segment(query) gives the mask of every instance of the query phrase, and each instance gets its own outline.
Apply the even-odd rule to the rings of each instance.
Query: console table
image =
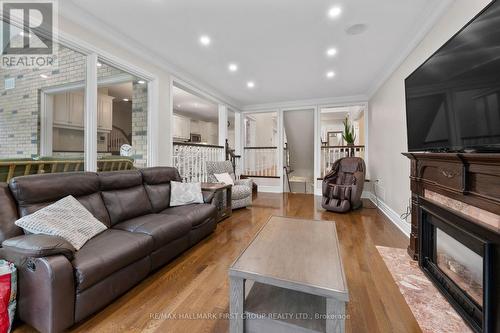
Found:
[[[225,190],[226,194],[226,203],[221,202],[219,203],[218,212],[217,223],[231,216],[232,214],[232,185],[228,185],[223,183],[201,183],[202,191],[209,191],[214,193],[214,196],[221,192],[221,198],[223,198],[222,194]]]

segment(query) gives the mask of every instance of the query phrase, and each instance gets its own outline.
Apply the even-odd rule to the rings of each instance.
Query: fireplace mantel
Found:
[[[469,205],[494,214],[500,215],[500,154],[458,153],[402,153],[411,160],[411,170],[410,174],[412,197],[412,225],[408,252],[414,260],[418,260],[418,233],[420,220],[419,211],[420,198],[425,198],[426,190]]]
[[[474,332],[483,333],[500,332],[500,326],[500,154],[436,153],[404,153],[411,161],[412,227],[408,252],[413,259],[418,260],[420,267],[470,326]],[[481,271],[482,280],[472,280],[472,276],[476,276]],[[478,262],[482,263],[482,268],[477,267]]]

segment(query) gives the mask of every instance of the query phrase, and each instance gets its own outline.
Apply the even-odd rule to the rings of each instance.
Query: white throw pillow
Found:
[[[230,185],[234,185],[234,182],[232,178],[229,174],[230,173],[223,173],[219,174],[214,174],[214,175],[218,182],[225,183],[223,184]]]
[[[170,206],[179,206],[198,203],[204,203],[203,196],[201,188],[201,183],[186,183],[171,181],[171,187]]]
[[[29,215],[24,216],[15,222],[16,225],[33,234],[41,234],[59,236],[71,243],[76,250],[79,250],[88,240],[107,229],[107,227],[93,216],[81,203],[72,196],[68,196],[56,202]]]

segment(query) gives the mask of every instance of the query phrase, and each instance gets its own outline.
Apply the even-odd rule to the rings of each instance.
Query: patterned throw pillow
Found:
[[[230,185],[234,185],[234,181],[230,174],[228,173],[222,173],[220,174],[214,174],[214,175],[218,182],[225,183],[223,184]]]
[[[107,229],[105,225],[99,221],[81,204],[72,196],[68,196],[32,214],[23,217],[15,222],[16,225],[33,234],[42,234],[59,236],[71,243],[76,250],[79,250],[88,240]]]
[[[171,187],[170,206],[178,206],[191,204],[198,203],[204,203],[203,196],[201,188],[201,183],[186,183],[171,181]]]

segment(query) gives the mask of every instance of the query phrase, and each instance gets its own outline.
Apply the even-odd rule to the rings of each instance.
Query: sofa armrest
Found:
[[[60,333],[74,324],[75,289],[73,267],[69,260],[63,255],[53,255],[46,257],[33,258],[25,257],[17,252],[4,248],[0,248],[0,257],[12,262],[16,265],[18,278],[17,312],[21,320],[33,327],[40,332],[49,333]]]
[[[249,187],[252,188],[253,184],[253,183],[252,179],[240,179],[235,181],[235,185],[244,185]]]
[[[213,204],[213,203],[215,196],[215,192],[206,190],[207,191],[202,191],[204,203]]]
[[[19,258],[38,258],[47,257],[55,255],[64,255],[70,262],[73,258],[75,251],[74,247],[64,239],[58,236],[54,236],[39,234],[32,234],[30,235],[25,235],[12,238],[6,240],[2,243],[3,251],[7,256],[15,256]]]

